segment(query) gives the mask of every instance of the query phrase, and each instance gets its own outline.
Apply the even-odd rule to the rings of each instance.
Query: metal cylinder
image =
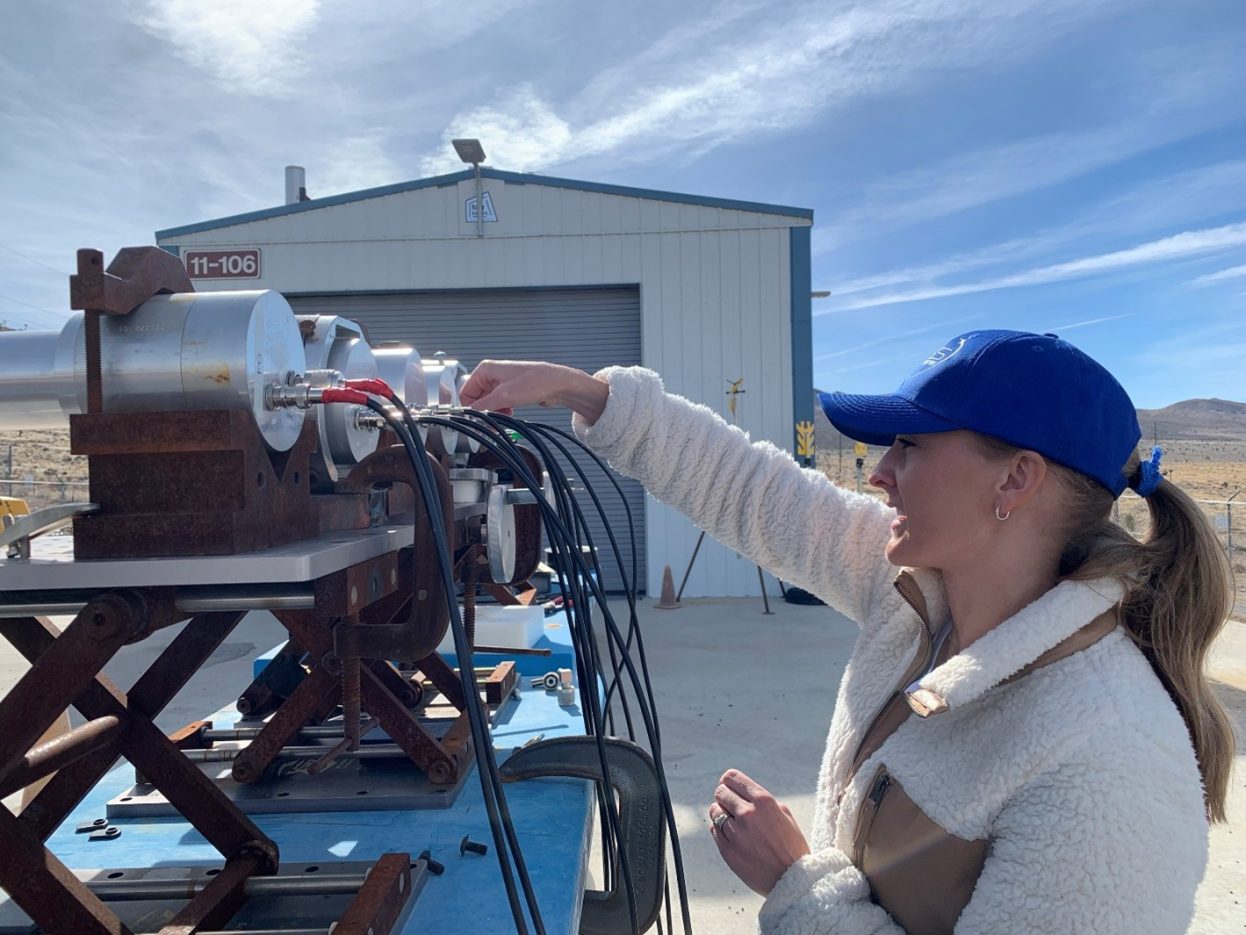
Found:
[[[22,760],[18,761],[0,783],[0,794],[7,796],[112,743],[125,734],[129,725],[115,716],[107,715],[89,721],[65,734],[31,749]]]
[[[398,342],[383,342],[371,348],[381,377],[409,408],[424,408],[428,403],[428,395],[420,354],[414,346]]]
[[[313,488],[327,489],[344,473],[376,449],[380,436],[379,430],[370,426],[370,422],[359,418],[360,413],[369,413],[368,408],[352,404],[336,403],[315,407],[320,444],[312,468]],[[329,315],[296,316],[302,327],[310,330],[304,341],[307,369],[337,371],[347,379],[374,378],[380,376],[376,359],[358,324],[345,318]]]
[[[428,393],[420,354],[414,346],[397,342],[386,342],[373,347],[373,353],[378,369],[379,377],[390,386],[407,407],[414,410],[426,407],[428,403]],[[421,441],[427,440],[427,427],[419,426]]]
[[[422,361],[429,407],[459,408],[460,404],[460,388],[465,383],[469,373],[464,365],[439,353],[434,359]],[[458,452],[473,453],[479,449],[479,442],[450,428],[440,428],[440,436],[446,451],[452,454]]]
[[[59,331],[0,332],[0,428],[17,430],[30,429],[63,428],[70,412],[85,411],[85,381],[79,387],[75,374],[75,359],[83,354],[82,316],[78,313]]]
[[[101,317],[101,370],[104,412],[233,409],[250,411],[265,442],[276,451],[288,450],[299,436],[305,413],[292,409],[269,410],[265,404],[265,386],[305,370],[305,357],[295,317],[283,296],[271,290],[157,295],[127,315]],[[74,314],[59,332],[17,332],[0,334],[0,429],[63,427],[71,414],[87,412],[85,344],[82,314]]]
[[[212,876],[179,879],[162,879],[150,877],[131,879],[93,879],[85,882],[86,887],[103,901],[134,901],[180,899],[189,899],[203,891],[212,880]],[[315,876],[282,876],[248,877],[245,882],[244,889],[248,897],[285,895],[314,896],[357,893],[368,877],[366,872],[338,874],[322,874]]]
[[[296,204],[305,199],[306,193],[306,175],[304,167],[295,165],[285,166],[285,205]]]

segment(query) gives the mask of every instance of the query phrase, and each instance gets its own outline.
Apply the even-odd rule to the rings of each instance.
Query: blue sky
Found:
[[[331,3],[239,0],[48,0],[9,7],[0,45],[0,322],[52,328],[67,315],[67,280],[76,248],[150,243],[153,230],[280,204],[285,164],[304,164],[315,197],[458,169],[449,138],[478,136],[498,169],[813,208],[814,287],[834,294],[814,302],[814,375],[819,388],[863,392],[889,391],[928,352],[961,331],[988,326],[1059,332],[1107,364],[1144,408],[1202,396],[1246,400],[1246,3],[1236,0],[876,0],[872,2],[634,2],[610,4],[538,0]]]

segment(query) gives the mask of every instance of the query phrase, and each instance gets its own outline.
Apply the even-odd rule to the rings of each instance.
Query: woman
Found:
[[[1204,658],[1229,609],[1229,569],[1213,533],[1193,502],[1159,474],[1158,455],[1139,461],[1137,415],[1126,393],[1104,368],[1054,335],[984,330],[960,336],[932,354],[892,396],[823,395],[826,414],[844,435],[889,449],[869,479],[887,501],[842,491],[766,442],[756,444],[705,408],[664,392],[656,373],[611,367],[594,376],[554,365],[485,361],[463,389],[463,400],[479,409],[504,409],[537,402],[572,408],[577,431],[589,445],[729,546],[826,600],[862,627],[838,694],[820,773],[813,830],[807,841],[786,808],[754,781],[733,769],[724,774],[709,808],[711,833],[731,870],[766,899],[759,920],[762,931],[812,933],[1184,932],[1207,858],[1207,821],[1222,820],[1233,749],[1229,724],[1203,676]],[[1112,504],[1128,485],[1148,500],[1153,532],[1140,544],[1109,520]]]

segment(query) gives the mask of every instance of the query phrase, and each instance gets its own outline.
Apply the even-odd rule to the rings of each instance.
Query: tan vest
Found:
[[[859,812],[850,858],[870,882],[872,898],[910,935],[941,935],[952,932],[972,894],[986,858],[988,839],[966,840],[948,832],[922,812],[882,764],[877,767]],[[934,693],[921,689],[910,696],[904,689],[921,674],[926,654],[920,650],[903,682],[866,731],[844,784],[845,788],[861,766],[913,713],[924,718],[947,708]],[[1017,680],[1037,669],[1089,647],[1113,630],[1118,622],[1115,608],[1101,615],[1000,684]],[[949,638],[937,663],[952,654]],[[913,606],[924,619],[924,607]]]

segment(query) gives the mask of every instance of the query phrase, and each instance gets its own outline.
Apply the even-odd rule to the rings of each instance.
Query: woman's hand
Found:
[[[733,872],[754,891],[767,896],[790,865],[811,851],[789,809],[764,788],[738,770],[727,770],[715,791],[715,800],[709,807],[710,831],[724,860]]]
[[[564,406],[578,413],[590,424],[595,423],[604,410],[609,390],[606,382],[574,368],[542,362],[484,360],[472,373],[460,391],[461,402],[471,408],[510,414],[514,408],[529,405]]]

